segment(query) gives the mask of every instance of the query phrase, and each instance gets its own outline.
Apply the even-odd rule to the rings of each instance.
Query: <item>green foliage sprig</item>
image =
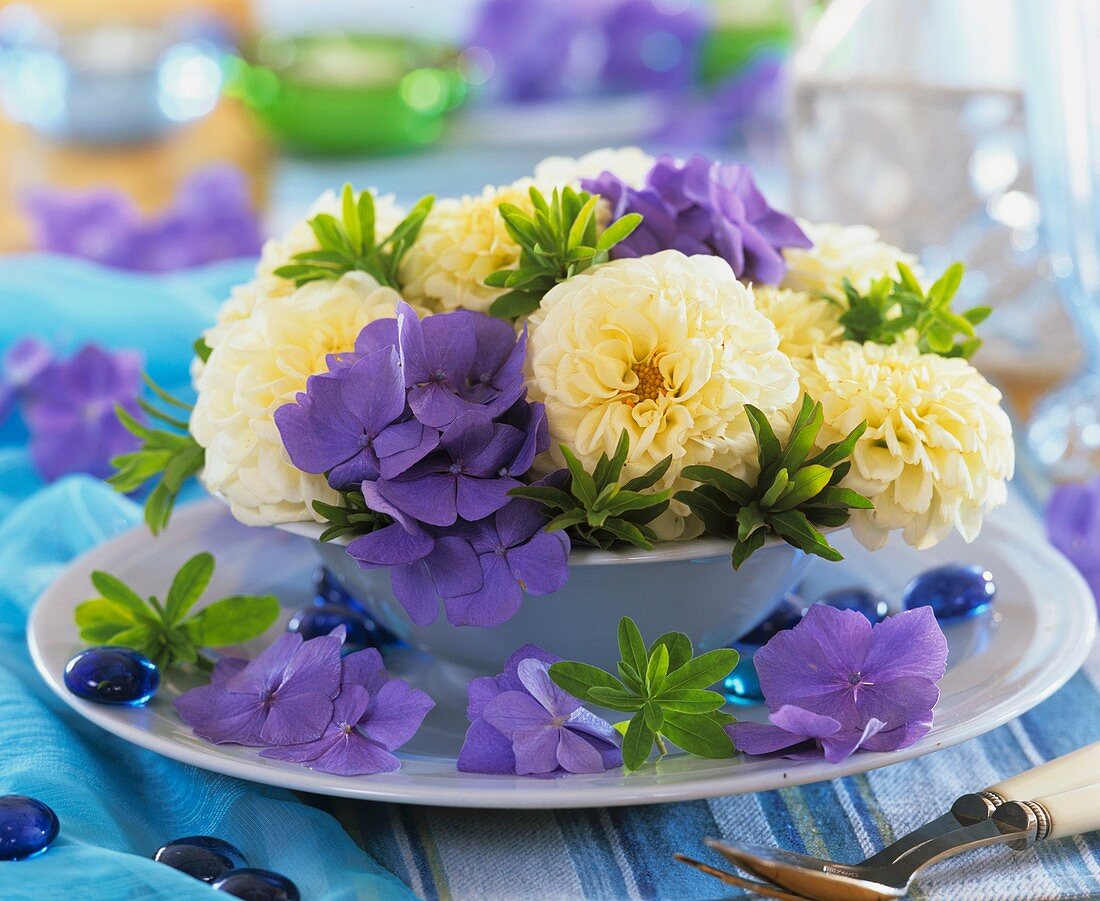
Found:
[[[843,300],[828,299],[846,308],[839,318],[848,340],[891,344],[911,328],[918,334],[918,346],[922,352],[968,358],[981,346],[981,339],[976,337],[975,327],[989,316],[991,308],[987,306],[976,306],[961,313],[952,311],[951,304],[960,284],[965,269],[961,263],[952,263],[926,293],[910,269],[903,263],[898,262],[898,279],[886,277],[876,280],[865,293],[858,291],[846,277],[842,282]],[[956,343],[956,335],[962,335],[964,339]]]
[[[229,646],[250,640],[266,631],[278,618],[279,602],[274,596],[235,595],[216,601],[192,616],[187,615],[206,589],[214,572],[215,560],[209,553],[200,553],[186,562],[175,575],[163,604],[155,596],[145,600],[118,578],[102,571],[92,572],[91,580],[99,596],[78,605],[74,614],[81,638],[94,644],[114,644],[134,648],[152,659],[162,670],[173,665],[196,664],[205,669],[211,668],[211,661],[199,653],[201,648]]]
[[[381,238],[376,234],[376,214],[373,194],[366,190],[359,193],[357,201],[352,185],[345,184],[342,195],[342,209],[340,218],[322,212],[308,221],[319,244],[318,248],[295,254],[292,263],[274,269],[276,275],[290,280],[299,286],[315,280],[336,279],[350,271],[364,271],[371,275],[382,285],[400,289],[398,273],[401,260],[415,241],[434,202],[434,197],[429,195],[421,199],[389,235]]]
[[[330,524],[320,537],[319,541],[328,541],[345,536],[359,536],[369,534],[392,523],[392,518],[369,508],[361,491],[340,492],[342,503],[338,505],[332,505],[316,500],[312,502],[313,509]]]
[[[620,541],[650,550],[656,537],[647,524],[668,508],[671,490],[648,492],[666,473],[671,463],[670,455],[643,474],[620,484],[620,478],[629,453],[629,437],[625,429],[620,435],[615,454],[610,458],[603,452],[591,474],[567,446],[560,446],[568,467],[568,477],[563,487],[535,485],[512,489],[510,495],[539,501],[552,518],[546,527],[547,531],[567,530],[570,537],[586,544],[605,549]]]
[[[537,309],[544,295],[558,283],[598,263],[606,261],[610,250],[634,231],[643,218],[640,214],[630,213],[613,222],[601,233],[597,234],[596,208],[600,197],[567,186],[553,191],[549,201],[534,186],[528,190],[535,210],[531,215],[512,203],[501,203],[498,208],[509,233],[522,249],[518,268],[500,270],[490,275],[484,283],[490,287],[510,289],[494,301],[489,311],[492,316],[511,319],[526,315]]]
[[[159,409],[144,399],[139,399],[138,404],[152,420],[167,427],[159,428],[141,423],[121,406],[115,406],[116,414],[124,427],[143,442],[138,450],[117,456],[110,461],[115,471],[106,481],[119,491],[127,494],[149,485],[153,486],[144,503],[144,518],[153,534],[158,534],[168,523],[179,492],[185,481],[203,468],[206,452],[187,431],[188,425],[186,421]],[[191,406],[160,388],[148,375],[143,375],[145,382],[154,395],[167,406],[190,412]]]
[[[781,445],[763,412],[751,405],[745,406],[758,444],[759,478],[754,486],[711,466],[687,466],[682,475],[702,484],[697,488],[675,494],[703,521],[707,533],[734,539],[732,562],[734,570],[763,545],[768,535],[776,535],[801,550],[834,561],[842,559],[841,553],[831,546],[817,527],[836,527],[846,523],[854,509],[872,509],[874,504],[858,492],[838,485],[851,469],[849,458],[867,423],[861,423],[839,442],[833,443],[816,455],[809,456],[823,422],[823,407],[805,395],[786,446]]]
[[[681,632],[671,632],[659,637],[647,648],[634,620],[624,616],[618,626],[619,661],[617,667],[618,677],[590,665],[573,661],[555,662],[548,671],[555,684],[583,701],[634,714],[625,727],[622,750],[625,769],[639,769],[649,757],[655,742],[661,755],[667,751],[663,738],[695,756],[724,759],[733,753],[733,743],[723,727],[735,719],[723,711],[724,697],[708,688],[728,675],[737,664],[738,654],[734,649],[717,649],[694,658],[690,638]]]

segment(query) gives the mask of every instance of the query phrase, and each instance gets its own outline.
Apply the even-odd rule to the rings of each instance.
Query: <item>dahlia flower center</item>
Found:
[[[664,376],[656,365],[652,362],[635,364],[633,371],[637,378],[637,385],[631,393],[637,397],[636,404],[649,400],[656,401],[667,392]]]

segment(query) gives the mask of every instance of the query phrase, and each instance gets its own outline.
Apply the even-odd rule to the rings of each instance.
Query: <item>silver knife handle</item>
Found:
[[[1040,765],[989,787],[986,791],[998,795],[1007,800],[1032,799],[1064,792],[1089,784],[1100,779],[1100,741]]]

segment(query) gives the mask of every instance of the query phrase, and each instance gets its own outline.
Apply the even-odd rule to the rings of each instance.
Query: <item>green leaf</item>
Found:
[[[669,691],[677,689],[707,688],[725,678],[735,668],[738,658],[738,652],[729,648],[723,648],[710,651],[694,658],[668,674],[664,681],[662,691]]]
[[[820,403],[816,403],[807,395],[803,395],[801,409],[792,428],[791,435],[779,463],[780,468],[792,472],[801,467],[814,444],[823,423],[823,408]]]
[[[641,634],[635,622],[629,617],[624,616],[619,621],[617,629],[617,637],[619,652],[622,660],[626,663],[638,674],[646,674],[646,680],[648,681],[649,656]]]
[[[589,508],[596,502],[597,492],[593,477],[585,470],[583,465],[568,446],[562,444],[560,448],[572,476],[571,489],[574,496]]]
[[[745,540],[736,542],[731,555],[731,565],[736,572],[748,558],[765,544],[767,536],[767,529],[758,529],[748,536]]]
[[[194,342],[193,347],[195,355],[201,362],[206,363],[208,360],[212,350],[206,342],[204,338],[200,337]]]
[[[612,675],[594,666],[574,661],[561,661],[551,665],[548,672],[552,680],[562,689],[580,699],[591,700],[589,692],[591,688],[600,687],[626,691],[625,687]]]
[[[596,247],[597,251],[608,251],[627,237],[640,225],[643,217],[637,213],[630,213],[611,223],[599,236]]]
[[[224,599],[207,606],[184,624],[195,645],[206,647],[222,647],[247,641],[260,635],[273,625],[279,614],[279,601],[273,596],[236,595]]]
[[[664,477],[671,465],[673,456],[669,455],[645,473],[629,480],[621,486],[623,491],[639,492],[649,489]]]
[[[129,611],[136,622],[155,622],[146,602],[132,589],[116,577],[108,573],[98,570],[91,572],[91,583],[103,598]]]
[[[661,730],[664,720],[664,716],[661,706],[654,701],[646,701],[642,707],[642,711],[646,725],[655,733]]]
[[[779,442],[765,414],[758,408],[750,404],[746,404],[745,409],[749,419],[751,427],[758,444],[760,451],[759,455],[761,472],[765,471],[769,465],[780,458],[781,450]]]
[[[655,640],[651,646],[651,652],[654,647],[661,645],[665,647],[668,653],[668,662],[667,671],[671,672],[681,667],[692,657],[693,651],[692,644],[689,637],[681,632],[674,631],[666,633]]]
[[[539,295],[521,291],[511,291],[493,301],[489,309],[490,315],[498,318],[513,319],[528,315],[538,309],[541,299]]]
[[[691,465],[683,468],[682,475],[690,480],[702,482],[714,486],[731,499],[743,504],[749,503],[753,497],[753,489],[745,482],[725,472],[714,467],[703,465]]]
[[[624,767],[628,772],[639,769],[646,761],[650,754],[655,736],[654,731],[647,725],[644,714],[639,712],[630,721],[623,738],[622,751]]]
[[[711,715],[699,715],[670,711],[666,709],[662,731],[672,742],[685,751],[696,756],[713,759],[721,759],[731,756],[734,750],[732,741],[720,722]]]
[[[789,483],[789,474],[787,470],[781,468],[775,475],[771,485],[761,497],[759,502],[759,506],[765,509],[770,508],[775,505],[781,495],[787,490]],[[742,529],[739,530],[739,538],[747,537],[751,530]]]
[[[668,648],[661,644],[656,644],[649,655],[645,680],[648,694],[652,696],[659,693],[669,670],[669,657]],[[659,730],[659,723],[652,727]]]
[[[636,694],[641,694],[644,687],[641,677],[630,665],[621,660],[616,665],[619,676],[622,681],[629,690]]]
[[[775,509],[784,510],[792,509],[812,499],[827,486],[832,476],[832,469],[826,466],[818,465],[806,465],[797,472],[783,493],[778,503],[773,505]]]
[[[591,701],[613,710],[628,712],[636,711],[641,708],[643,702],[632,692],[598,686],[589,689],[588,693]]]
[[[152,649],[154,640],[158,633],[157,628],[150,624],[139,624],[118,632],[110,639],[110,643],[132,648],[148,655]]]
[[[165,633],[165,638],[174,662],[184,664],[194,663],[197,659],[197,650],[195,646],[185,633],[175,630],[171,630]]]
[[[797,510],[789,510],[772,516],[769,521],[776,533],[786,541],[807,553],[813,554],[834,562],[843,559],[842,555],[828,544],[823,535],[811,524],[803,513]]]
[[[829,445],[819,454],[809,460],[808,464],[834,467],[842,461],[850,457],[856,444],[866,430],[868,424],[864,420],[842,440]]]
[[[212,578],[215,564],[212,554],[204,552],[196,555],[186,562],[175,575],[165,600],[165,615],[169,624],[178,623],[200,597]]]
[[[75,623],[82,628],[98,626],[108,626],[120,631],[146,620],[139,620],[129,608],[105,598],[98,598],[83,602],[76,607],[74,613]]]
[[[661,693],[657,700],[661,707],[666,711],[694,714],[708,713],[719,709],[725,705],[725,698],[717,692],[698,689],[679,689]]]

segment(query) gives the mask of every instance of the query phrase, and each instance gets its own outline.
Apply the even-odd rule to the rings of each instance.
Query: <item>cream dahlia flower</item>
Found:
[[[190,432],[207,453],[202,479],[209,491],[225,495],[235,517],[248,526],[315,519],[312,500],[335,502],[338,498],[322,476],[304,473],[291,465],[273,418],[274,411],[304,390],[308,376],[327,370],[326,355],[351,350],[362,327],[375,320],[393,316],[400,297],[392,288],[382,287],[367,273],[350,272],[336,281],[312,281],[288,295],[266,297],[248,317],[219,324],[209,359],[197,377],[198,396],[190,421]]]
[[[877,231],[867,226],[844,226],[833,224],[814,224],[800,220],[799,225],[813,242],[811,249],[785,249],[784,254],[788,269],[780,287],[812,293],[840,294],[842,281],[846,276],[858,290],[866,290],[873,281],[884,276],[897,277],[897,262],[904,262],[912,268],[916,267],[916,257],[882,241]]]
[[[755,309],[751,290],[738,281],[728,264],[718,256],[688,256],[672,250],[645,257],[619,260],[596,267],[554,287],[529,319],[528,378],[530,397],[546,404],[552,442],[548,467],[563,465],[558,444],[567,444],[590,469],[603,451],[611,455],[624,428],[631,438],[626,476],[638,475],[671,453],[673,460],[662,487],[693,487],[680,473],[685,465],[708,463],[745,477],[755,466],[755,444],[744,406],[751,402],[782,424],[785,409],[798,398],[798,379],[790,360],[778,350],[779,337],[773,325]],[[654,526],[661,538],[683,537],[693,532],[686,508],[676,502]]]
[[[610,171],[631,187],[641,188],[656,160],[636,146],[618,148],[604,148],[589,152],[578,158],[559,156],[548,157],[535,166],[534,179],[541,189],[548,190],[567,185],[577,188],[582,179],[596,178],[605,171]]]
[[[779,349],[794,361],[810,359],[817,348],[838,342],[843,338],[844,328],[839,324],[840,308],[822,297],[804,292],[778,288],[768,285],[754,285],[753,293],[757,309],[775,325],[780,338]]]
[[[484,312],[505,290],[487,287],[484,282],[490,274],[500,269],[514,268],[519,264],[520,246],[510,237],[497,206],[503,202],[511,203],[529,213],[534,210],[528,192],[530,180],[520,180],[511,185],[500,187],[487,186],[480,195],[443,199],[436,202],[423,225],[417,240],[402,261],[400,276],[406,298],[443,311],[461,308]]]
[[[876,509],[856,512],[851,521],[854,534],[868,548],[881,547],[891,530],[902,529],[905,541],[921,550],[938,543],[955,527],[968,543],[978,535],[983,515],[1006,500],[1006,482],[1014,472],[1014,450],[1009,419],[999,404],[1002,395],[963,359],[921,353],[912,343],[883,344],[848,342],[820,349],[803,372],[803,389],[824,406],[824,425],[818,439],[824,444],[841,438],[865,419],[869,426],[855,447],[847,483],[873,500]]]

